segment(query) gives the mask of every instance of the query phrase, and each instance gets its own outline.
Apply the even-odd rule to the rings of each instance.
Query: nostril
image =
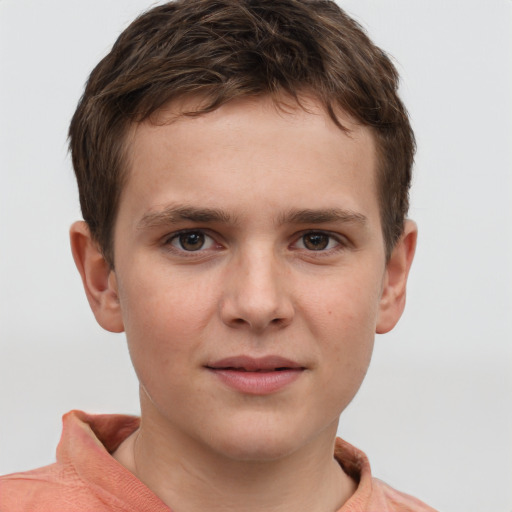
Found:
[[[278,318],[273,318],[275,319],[271,320],[270,325],[281,328],[286,327],[291,322],[291,318],[289,319],[285,317],[286,318],[282,318],[280,317]]]
[[[282,296],[275,298],[263,296],[257,296],[257,294],[245,295],[239,294],[226,297],[221,303],[219,308],[219,312],[222,322],[229,327],[241,329],[246,328],[256,331],[261,331],[267,328],[278,329],[283,328],[290,324],[294,315],[293,306],[289,303],[287,298]]]

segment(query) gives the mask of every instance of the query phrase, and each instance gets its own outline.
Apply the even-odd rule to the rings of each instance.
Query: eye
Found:
[[[297,241],[296,246],[301,249],[306,249],[312,251],[323,251],[336,248],[340,245],[340,242],[331,235],[324,232],[310,232],[305,234]]]
[[[170,238],[168,242],[170,245],[177,249],[189,252],[193,252],[211,248],[216,243],[212,238],[201,231],[185,231],[177,234]]]

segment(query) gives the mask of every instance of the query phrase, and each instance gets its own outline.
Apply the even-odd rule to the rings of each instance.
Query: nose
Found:
[[[232,328],[247,329],[256,333],[260,333],[268,329],[277,329],[285,327],[291,323],[294,315],[294,307],[289,291],[290,286],[289,271],[284,263],[280,262],[271,250],[261,250],[239,255],[236,261],[232,261],[224,285],[224,291],[220,306],[220,315],[224,323]]]

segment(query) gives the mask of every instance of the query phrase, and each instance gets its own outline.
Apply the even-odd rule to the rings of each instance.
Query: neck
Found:
[[[125,441],[113,456],[133,473],[167,505],[174,510],[181,512],[193,512],[204,510],[211,512],[223,511],[252,512],[321,512],[333,512],[339,509],[355,491],[356,485],[343,471],[333,457],[336,425],[328,428],[318,436],[291,454],[271,460],[233,460],[218,453],[192,439],[184,433],[164,427],[142,415],[141,427]]]

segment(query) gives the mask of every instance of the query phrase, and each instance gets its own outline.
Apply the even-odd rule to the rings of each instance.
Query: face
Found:
[[[168,122],[173,111],[161,112],[162,122],[142,124],[133,129],[129,146],[130,167],[115,227],[115,269],[108,280],[119,302],[119,322],[125,330],[133,363],[141,385],[143,422],[149,419],[167,432],[233,459],[267,459],[283,456],[323,436],[334,436],[339,415],[357,392],[368,366],[388,278],[376,191],[374,142],[370,131],[341,116],[341,122],[351,130],[349,135],[339,130],[311,99],[308,112],[298,108],[282,113],[269,100],[262,98],[231,102],[210,114]]]

